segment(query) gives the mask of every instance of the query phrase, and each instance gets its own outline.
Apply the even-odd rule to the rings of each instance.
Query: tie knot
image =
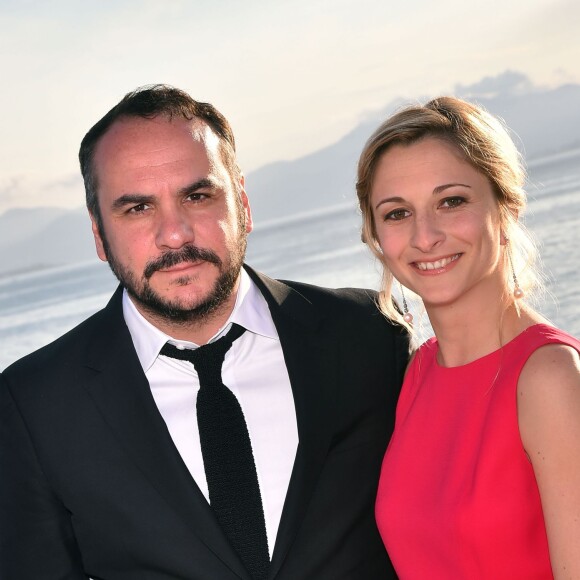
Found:
[[[211,343],[201,346],[196,349],[179,349],[173,345],[166,343],[161,349],[160,354],[166,356],[177,359],[191,362],[199,376],[200,382],[200,386],[218,385],[222,384],[221,371],[226,352],[230,349],[234,341],[244,333],[245,329],[237,324],[233,323],[228,333],[217,340]]]

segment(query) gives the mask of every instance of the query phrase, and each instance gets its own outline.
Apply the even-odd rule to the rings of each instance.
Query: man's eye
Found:
[[[407,210],[403,209],[396,209],[392,211],[387,213],[384,217],[385,221],[391,220],[392,221],[398,221],[403,219],[409,216],[410,214],[411,213]]]
[[[185,200],[190,201],[197,202],[202,201],[207,198],[208,198],[208,194],[204,193],[196,192],[197,193],[192,193],[186,196]]]
[[[142,213],[148,209],[149,209],[149,205],[144,203],[140,204],[139,204],[132,207],[128,210],[128,213]]]

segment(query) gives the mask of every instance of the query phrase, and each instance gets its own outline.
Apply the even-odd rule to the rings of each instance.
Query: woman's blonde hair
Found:
[[[480,107],[457,98],[445,96],[434,99],[423,105],[408,106],[387,119],[370,137],[364,147],[359,160],[356,189],[363,220],[362,238],[383,265],[383,277],[379,300],[379,306],[386,315],[408,327],[392,297],[393,274],[386,267],[377,237],[371,202],[371,195],[374,177],[378,161],[392,145],[410,145],[428,137],[438,138],[454,146],[475,169],[487,177],[492,186],[498,204],[502,233],[509,241],[507,246],[520,287],[528,297],[533,290],[541,287],[541,276],[537,268],[537,249],[532,239],[519,219],[526,206],[526,195],[523,188],[526,177],[519,152],[502,122]],[[503,259],[503,266],[506,290],[510,287],[513,276],[509,259]]]

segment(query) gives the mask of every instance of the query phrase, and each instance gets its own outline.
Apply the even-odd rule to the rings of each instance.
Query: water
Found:
[[[263,224],[255,229],[249,238],[248,263],[273,277],[295,279],[326,286],[360,286],[377,288],[380,280],[379,269],[360,240],[359,230],[360,218],[353,203]],[[117,284],[107,266],[96,261],[0,279],[0,368],[56,338],[105,305]],[[542,306],[542,312],[559,327],[580,337],[580,307],[578,303],[580,275],[576,253],[580,244],[580,149],[530,162],[529,207],[525,221],[540,243],[545,270],[549,276],[548,289],[557,299],[548,299]]]

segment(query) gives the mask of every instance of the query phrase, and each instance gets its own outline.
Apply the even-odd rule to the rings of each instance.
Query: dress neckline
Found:
[[[439,346],[436,337],[433,337],[434,343],[434,364],[437,369],[443,371],[448,371],[463,370],[476,365],[486,362],[503,354],[504,351],[512,347],[527,333],[532,329],[540,330],[545,329],[552,331],[556,330],[556,328],[545,323],[537,323],[529,326],[509,341],[497,349],[470,362],[461,365],[449,366],[445,366],[440,364],[437,359],[437,355],[439,351]]]

